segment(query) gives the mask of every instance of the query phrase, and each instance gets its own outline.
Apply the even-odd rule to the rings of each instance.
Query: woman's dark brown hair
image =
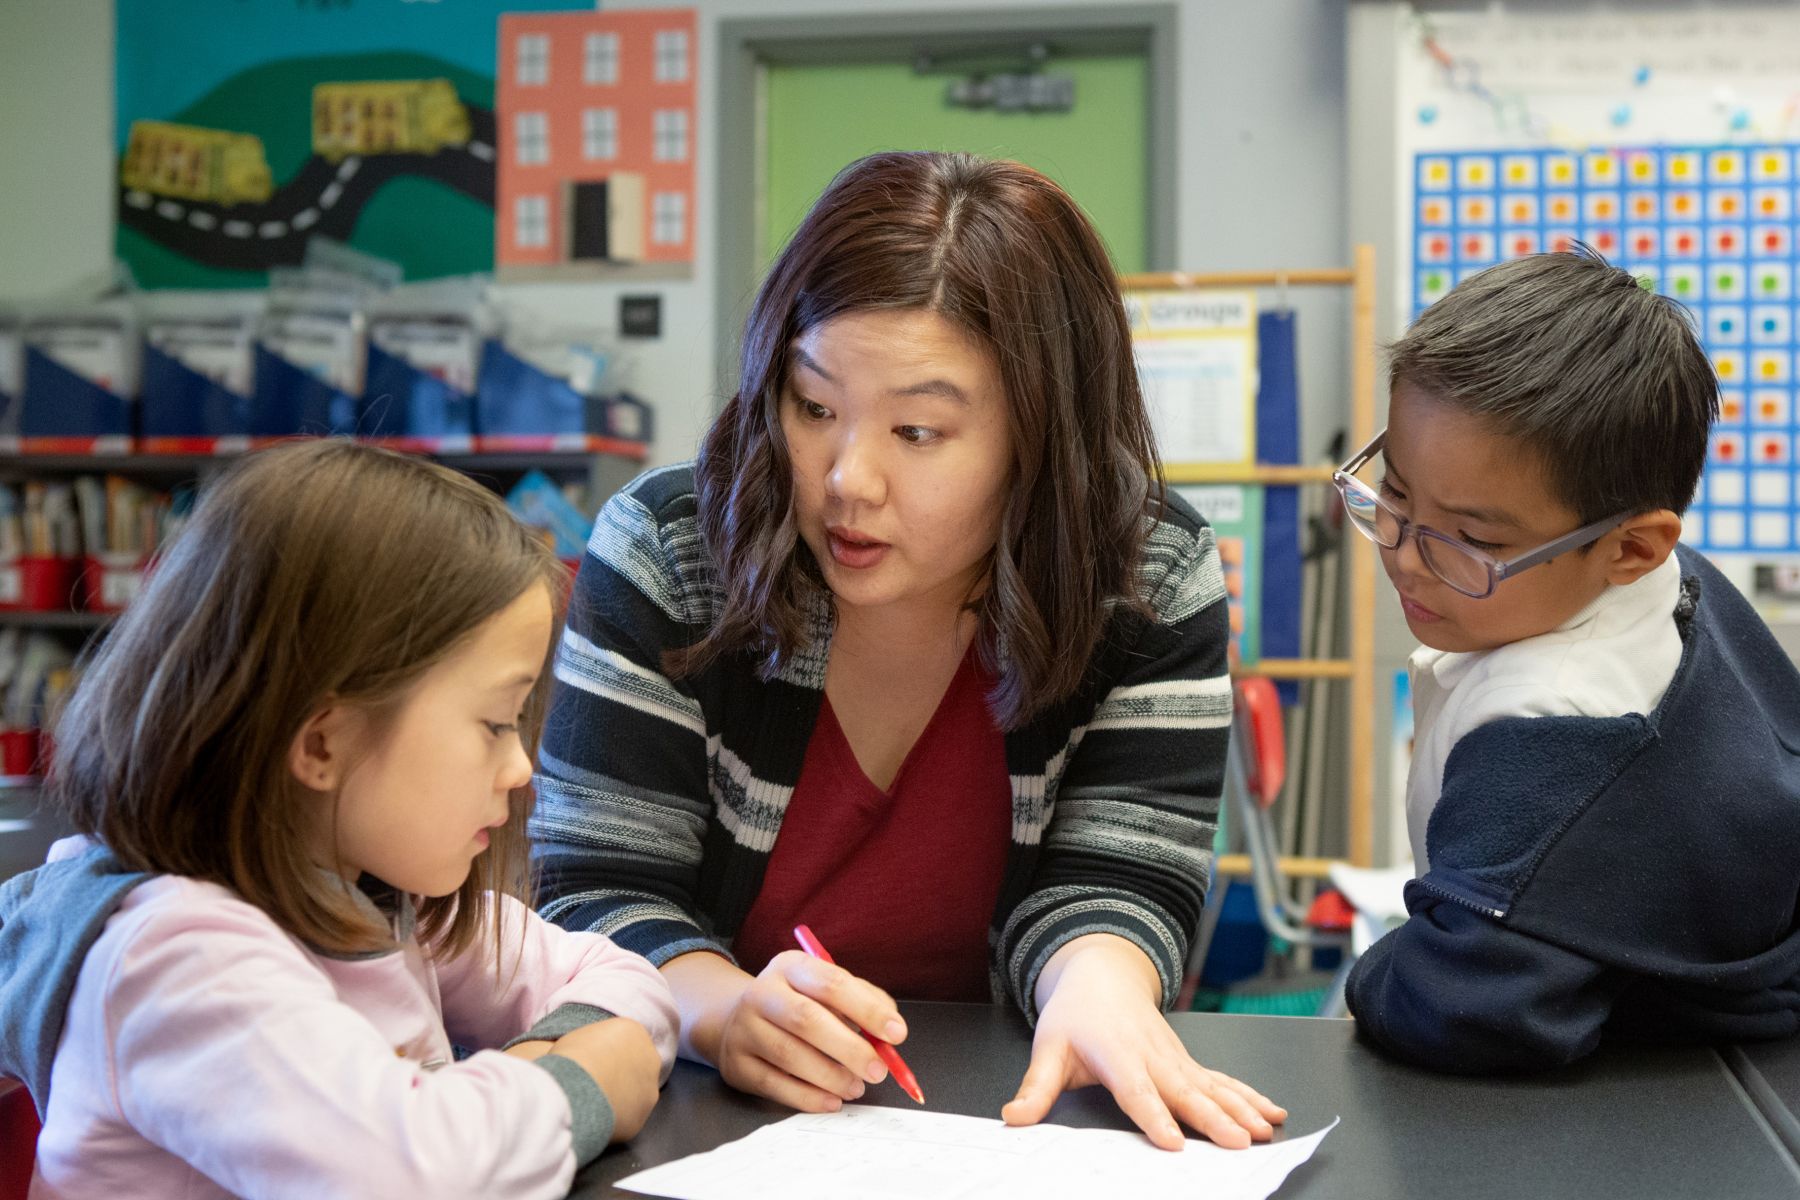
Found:
[[[360,914],[347,887],[308,855],[335,800],[302,787],[289,769],[289,747],[305,722],[326,704],[352,704],[371,714],[377,735],[423,675],[496,614],[538,585],[560,605],[567,575],[549,549],[490,492],[466,477],[425,461],[341,440],[292,443],[251,456],[210,487],[132,605],[87,664],[57,727],[48,791],[78,830],[102,840],[129,868],[212,880],[234,890],[296,936],[326,951],[353,952],[390,945],[389,933]],[[455,953],[471,945],[484,918],[498,923],[499,907],[482,900],[487,891],[526,895],[529,788],[524,788],[458,893],[419,901],[419,937],[439,953]],[[521,724],[528,752],[534,752],[549,674],[547,662]]]
[[[849,165],[823,193],[772,267],[756,298],[743,338],[740,385],[704,438],[696,468],[700,528],[725,585],[722,612],[704,640],[670,657],[671,670],[688,675],[720,654],[750,649],[770,675],[805,641],[805,590],[824,586],[816,564],[796,532],[790,462],[779,419],[793,342],[810,328],[853,311],[928,309],[967,331],[994,353],[1008,406],[1015,461],[986,591],[978,599],[982,655],[999,679],[989,704],[1001,728],[1011,729],[1078,690],[1116,604],[1142,609],[1135,581],[1151,514],[1162,501],[1153,438],[1134,366],[1127,318],[1105,246],[1073,200],[1051,180],[1020,164],[959,154],[913,152],[874,154]]]

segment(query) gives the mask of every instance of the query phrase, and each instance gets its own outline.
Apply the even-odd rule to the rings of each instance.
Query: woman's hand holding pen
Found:
[[[1028,1125],[1043,1119],[1062,1091],[1099,1083],[1110,1091],[1126,1115],[1159,1147],[1178,1150],[1184,1141],[1178,1121],[1189,1125],[1222,1147],[1241,1148],[1272,1137],[1272,1124],[1285,1121],[1286,1111],[1238,1080],[1203,1067],[1193,1060],[1158,1008],[1161,986],[1153,964],[1133,943],[1112,935],[1096,934],[1079,937],[1056,951],[1035,985],[1039,1008],[1031,1061],[1017,1095],[1001,1112],[1007,1124]]]
[[[894,1044],[907,1035],[894,1000],[888,994],[843,969],[795,950],[776,955],[756,978],[716,955],[702,952],[681,956],[663,967],[682,1005],[683,1053],[714,1065],[729,1085],[806,1112],[834,1111],[887,1077],[887,1069],[858,1027]]]

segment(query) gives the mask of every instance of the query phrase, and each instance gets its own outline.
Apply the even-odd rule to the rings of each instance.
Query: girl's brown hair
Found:
[[[377,732],[416,682],[486,621],[535,586],[545,586],[559,607],[567,576],[551,551],[486,488],[439,465],[346,441],[293,443],[251,456],[210,487],[134,602],[90,660],[58,724],[47,791],[80,832],[99,838],[130,868],[214,880],[267,912],[287,931],[322,950],[346,954],[391,945],[389,933],[360,914],[348,889],[308,855],[331,801],[308,791],[290,774],[289,748],[307,719],[327,704],[353,705],[373,715]],[[459,892],[418,902],[418,936],[438,953],[456,953],[472,944],[484,914],[497,924],[500,907],[482,901],[487,890],[526,895],[529,788],[523,788]],[[528,751],[535,753],[549,671],[549,648],[521,726]]]
[[[1139,388],[1127,319],[1110,259],[1100,239],[1074,201],[1051,180],[1020,164],[959,154],[908,152],[871,155],[848,166],[823,193],[776,261],[757,295],[743,338],[740,385],[704,438],[696,469],[700,529],[724,583],[723,609],[703,640],[669,657],[670,670],[687,675],[724,653],[749,649],[769,676],[805,643],[805,592],[824,584],[795,526],[791,467],[779,417],[794,341],[813,326],[851,312],[878,309],[928,309],[966,330],[994,353],[1007,400],[1014,457],[1010,490],[979,611],[983,658],[999,677],[989,705],[1002,729],[1015,728],[1078,690],[1116,604],[1142,610],[1135,584],[1149,523],[1162,500],[1152,432]]]

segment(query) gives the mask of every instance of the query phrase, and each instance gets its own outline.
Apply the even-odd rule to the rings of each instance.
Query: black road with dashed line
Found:
[[[433,154],[386,154],[348,157],[335,163],[314,155],[298,174],[262,204],[219,205],[156,196],[119,186],[119,223],[198,263],[217,268],[254,271],[301,263],[307,239],[316,233],[347,241],[366,202],[389,180],[405,176],[432,178],[491,207],[495,196],[495,118],[492,110],[467,104],[472,133],[466,145],[445,147]]]

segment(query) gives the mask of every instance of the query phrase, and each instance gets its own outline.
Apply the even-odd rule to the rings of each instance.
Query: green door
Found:
[[[955,74],[915,74],[910,63],[868,63],[841,65],[770,65],[766,68],[763,207],[758,225],[758,263],[766,266],[837,171],[867,153],[897,149],[964,151],[1021,161],[1059,182],[1085,210],[1105,240],[1120,273],[1146,270],[1148,250],[1148,69],[1142,54],[1052,57],[1041,69],[1075,79],[1073,111],[1029,113],[951,107],[944,98]]]

